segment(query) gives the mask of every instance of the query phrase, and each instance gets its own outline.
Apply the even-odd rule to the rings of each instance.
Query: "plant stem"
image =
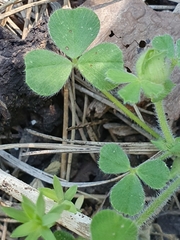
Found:
[[[170,143],[174,142],[174,139],[168,124],[167,121],[165,114],[163,105],[163,101],[159,101],[154,103],[158,119],[162,132],[164,136],[164,137],[168,143]]]
[[[138,227],[140,227],[155,215],[158,213],[167,202],[174,193],[180,186],[180,175],[176,175],[176,177],[170,182],[167,185],[161,192],[158,197],[155,198],[143,211],[135,220],[135,224],[136,223]]]
[[[112,102],[126,115],[132,120],[135,122],[147,132],[153,136],[155,138],[160,138],[160,135],[157,133],[151,128],[146,124],[143,122],[135,115],[129,110],[117,99],[110,93],[105,90],[102,90],[102,93]]]

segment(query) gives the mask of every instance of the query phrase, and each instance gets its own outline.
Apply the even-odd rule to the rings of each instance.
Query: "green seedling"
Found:
[[[65,192],[63,192],[63,189],[61,185],[57,176],[54,176],[53,181],[53,188],[55,189],[45,188],[41,188],[39,189],[42,194],[47,197],[51,199],[56,202],[57,206],[58,205],[64,204],[69,206],[69,211],[76,213],[77,211],[76,204],[75,202],[75,206],[71,201],[74,197],[77,191],[77,186],[75,186],[75,185],[71,187]],[[82,202],[80,204],[78,199],[77,198],[77,205],[78,209],[80,209]]]
[[[76,213],[77,211],[76,207],[71,201],[76,193],[78,187],[74,186],[71,187],[64,193],[61,185],[57,177],[54,175],[53,181],[53,185],[54,189],[44,188],[40,188],[40,193],[38,198],[36,204],[34,203],[24,196],[22,198],[22,204],[21,202],[22,209],[18,210],[10,207],[2,207],[3,211],[9,216],[20,222],[22,224],[13,231],[11,237],[20,237],[27,236],[25,240],[35,240],[42,236],[46,240],[56,240],[56,236],[52,233],[50,229],[60,217],[60,214],[65,210],[71,212]],[[45,213],[45,203],[43,195],[55,201],[55,203],[51,210],[47,213]],[[81,207],[83,200],[77,200],[77,207]]]
[[[9,207],[2,207],[3,210],[7,215],[21,223],[21,225],[19,226],[12,232],[11,237],[15,238],[28,236],[24,239],[29,240],[36,240],[40,237],[42,236],[44,240],[56,240],[56,239],[50,229],[60,217],[60,215],[63,211],[64,210],[70,210],[70,206],[65,204],[66,203],[60,204],[62,205],[55,206],[47,213],[45,213],[45,202],[42,194],[40,193],[38,198],[36,204],[34,203],[24,196],[22,198],[22,204],[21,202],[22,209],[20,210]]]

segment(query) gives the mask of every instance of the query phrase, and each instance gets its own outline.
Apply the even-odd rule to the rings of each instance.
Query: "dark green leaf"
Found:
[[[125,218],[121,215],[117,214],[115,211],[107,210],[103,210],[98,213],[93,217],[91,225],[91,230],[92,240],[137,240],[137,228],[135,224],[134,224],[132,220]]]
[[[136,175],[134,174],[130,174],[126,176],[115,185],[113,187],[111,190],[110,197],[111,203],[114,208],[119,211],[126,214],[130,215],[134,215],[140,212],[142,209],[144,205],[145,197],[144,191],[140,181]]]
[[[115,83],[112,83],[106,80],[105,79],[107,70],[110,69],[123,69],[123,59],[121,50],[115,45],[111,43],[102,43],[85,53],[78,59],[77,66],[81,73],[92,85],[101,90],[109,90],[114,88],[119,84]]]
[[[130,167],[130,163],[128,158],[124,151],[123,151],[121,147],[115,144],[106,144],[101,148],[100,153],[99,166],[102,171],[109,174],[116,174],[123,173],[129,171]]]
[[[70,233],[63,231],[56,231],[55,230],[54,235],[56,238],[56,240],[74,240],[75,239]]]
[[[45,96],[50,96],[58,92],[63,86],[67,80],[71,72],[72,68],[72,63],[67,59],[53,52],[45,50],[35,50],[30,52],[26,54],[25,58],[26,72],[26,82],[29,87],[35,92],[40,95]]]
[[[142,180],[143,181],[152,188],[157,189],[159,189],[165,186],[166,182],[170,179],[169,178],[170,173],[168,168],[164,162],[160,160],[150,160],[148,161],[147,161],[137,167],[137,172],[136,172],[138,175]]]

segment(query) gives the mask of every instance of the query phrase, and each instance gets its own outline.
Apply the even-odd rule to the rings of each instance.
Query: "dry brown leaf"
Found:
[[[148,6],[141,0],[125,0],[119,1],[115,0],[113,1],[108,0],[104,3],[104,1],[100,0],[90,0],[85,2],[84,6],[92,8],[97,14],[100,20],[101,24],[101,29],[99,34],[97,38],[90,47],[102,42],[112,42],[118,45],[121,49],[123,51],[124,57],[125,66],[133,72],[134,72],[134,67],[136,60],[143,50],[147,48],[150,42],[154,36],[165,34],[170,34],[176,41],[180,36],[180,13],[164,12],[157,12],[152,9]],[[180,112],[180,78],[179,80],[180,70],[176,69],[172,76],[173,81],[177,84],[176,88],[173,91],[167,98],[165,102],[165,106],[167,114],[171,124],[179,118]]]

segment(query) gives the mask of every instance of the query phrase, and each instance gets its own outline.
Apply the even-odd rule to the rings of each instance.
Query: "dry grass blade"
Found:
[[[42,0],[40,1],[34,2],[27,4],[24,5],[11,10],[11,11],[6,12],[0,15],[0,20],[1,20],[14,14],[22,11],[35,6],[40,5],[47,3],[49,3],[53,0]]]

